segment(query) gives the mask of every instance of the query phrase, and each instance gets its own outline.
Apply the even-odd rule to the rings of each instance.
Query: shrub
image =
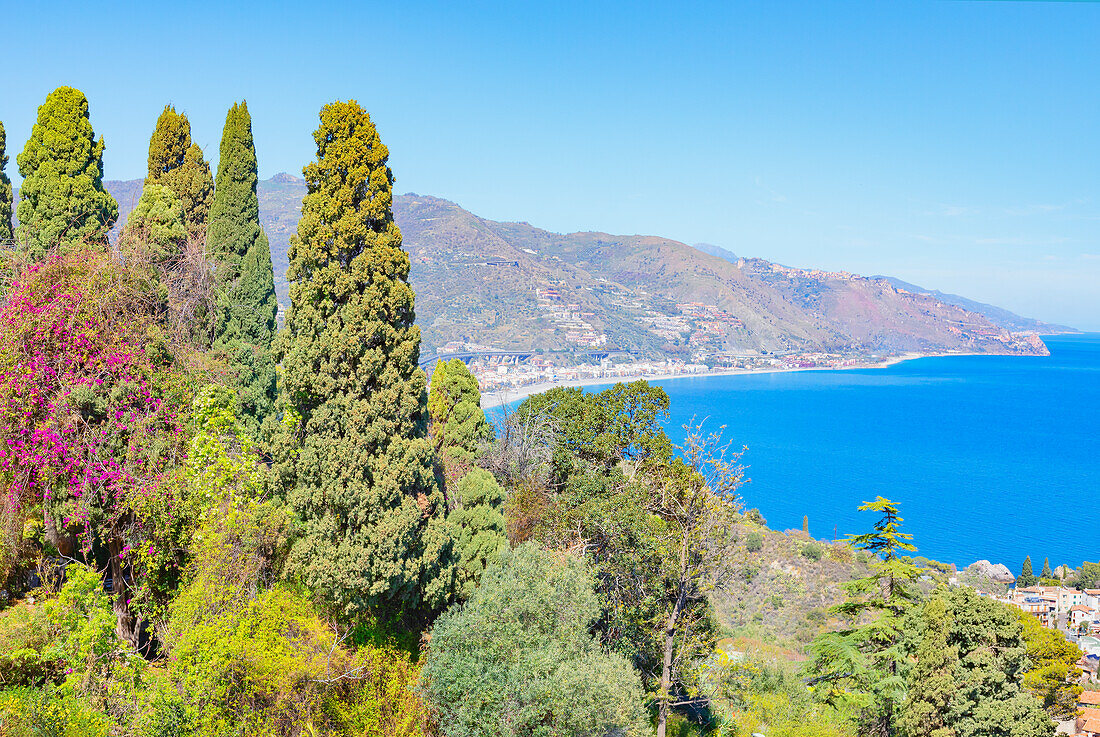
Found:
[[[803,557],[815,562],[820,561],[824,553],[823,547],[814,541],[803,546],[800,552]]]
[[[746,537],[746,549],[750,552],[757,552],[763,549],[764,537],[762,532],[754,530],[748,533]]]
[[[581,561],[571,558],[559,561],[529,543],[503,555],[500,563],[487,569],[482,584],[465,604],[451,608],[436,621],[429,647],[422,688],[430,713],[447,737],[531,735],[571,736],[644,734],[649,730],[645,723],[639,679],[625,658],[604,653],[588,629],[600,612],[592,581]]]

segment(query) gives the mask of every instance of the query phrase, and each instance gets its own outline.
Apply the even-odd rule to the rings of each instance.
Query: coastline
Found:
[[[890,357],[876,364],[840,367],[770,368],[751,370],[744,369],[715,371],[704,373],[676,373],[632,376],[571,379],[533,384],[482,394],[481,407],[485,410],[497,408],[558,387],[580,387],[613,385],[614,383],[641,380],[656,382],[688,378],[703,378],[720,376],[749,375],[817,371],[842,371],[872,369],[883,369],[903,362],[924,358],[964,356],[997,355],[980,352],[962,352],[928,353],[909,352]]]

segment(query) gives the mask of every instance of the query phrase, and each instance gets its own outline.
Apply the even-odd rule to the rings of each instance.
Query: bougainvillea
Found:
[[[135,544],[150,538],[149,521],[134,510],[162,506],[153,499],[171,485],[165,482],[184,451],[186,418],[180,410],[189,406],[187,381],[153,316],[147,283],[108,255],[92,250],[52,257],[27,269],[14,283],[0,309],[0,473],[6,485],[5,519],[21,518],[40,508],[50,542],[66,555],[109,560],[121,625],[126,583],[133,573],[129,560]]]

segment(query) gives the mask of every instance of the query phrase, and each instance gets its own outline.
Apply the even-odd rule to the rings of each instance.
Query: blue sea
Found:
[[[811,535],[823,540],[869,530],[876,515],[856,510],[861,503],[880,495],[899,502],[905,530],[914,535],[919,555],[964,566],[981,558],[1004,564],[1017,573],[1026,554],[1038,568],[1047,556],[1053,566],[1100,559],[1100,516],[1096,502],[1100,491],[1100,334],[1046,337],[1050,357],[957,356],[915,359],[884,369],[797,372],[676,379],[660,383],[672,399],[668,433],[676,440],[684,438],[683,424],[702,418],[710,430],[725,425],[725,438],[749,447],[743,459],[750,481],[741,491],[746,508],[758,507],[772,529],[801,528],[803,515],[808,515]]]

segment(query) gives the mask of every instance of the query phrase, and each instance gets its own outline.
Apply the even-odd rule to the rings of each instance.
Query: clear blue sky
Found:
[[[355,98],[371,112],[389,148],[398,189],[446,197],[487,218],[528,221],[545,229],[659,234],[692,243],[704,241],[792,265],[886,274],[998,304],[1032,316],[1100,331],[1100,4],[1040,2],[762,2],[591,3],[141,3],[5,4],[5,69],[0,74],[0,119],[7,125],[10,175],[42,99],[56,85],[73,84],[89,96],[95,130],[105,136],[107,178],[141,177],[154,119],[168,101],[189,114],[197,141],[215,158],[225,111],[234,100],[246,98],[252,113],[262,176],[301,169],[313,154],[311,135],[320,105],[335,98]]]

